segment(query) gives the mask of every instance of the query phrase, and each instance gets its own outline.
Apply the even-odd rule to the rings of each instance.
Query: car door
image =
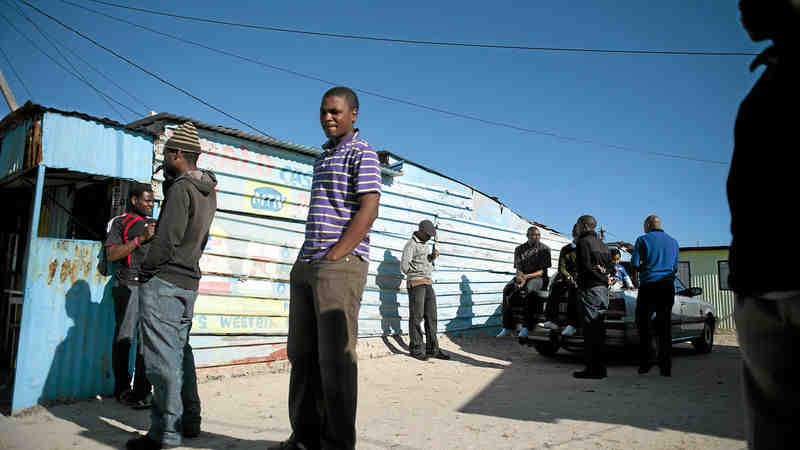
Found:
[[[697,336],[702,332],[703,326],[703,319],[701,313],[700,303],[694,298],[679,294],[687,289],[679,280],[676,280],[676,288],[675,303],[681,305],[681,328],[683,336]]]

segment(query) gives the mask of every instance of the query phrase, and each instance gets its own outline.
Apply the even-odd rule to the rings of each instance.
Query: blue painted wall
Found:
[[[43,238],[36,238],[30,247],[12,409],[12,414],[36,404],[61,399],[78,398],[109,393],[113,390],[113,375],[111,369],[111,341],[113,336],[114,312],[108,279],[96,271],[96,256],[101,248],[101,242]]]
[[[97,122],[76,117],[66,116],[53,112],[47,112],[43,119],[42,163],[49,168],[63,168],[79,172],[149,182],[152,176],[153,139],[149,136],[121,129]]]

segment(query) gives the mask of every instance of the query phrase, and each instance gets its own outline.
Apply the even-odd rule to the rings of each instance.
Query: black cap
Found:
[[[419,225],[421,230],[428,234],[429,236],[434,237],[436,236],[436,230],[433,224],[430,220],[422,220]]]

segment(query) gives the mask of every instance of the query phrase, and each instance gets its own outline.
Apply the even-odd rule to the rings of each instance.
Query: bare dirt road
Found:
[[[744,449],[739,377],[740,357],[734,334],[719,332],[713,353],[697,356],[688,345],[675,347],[673,378],[660,377],[656,372],[639,377],[634,359],[614,358],[609,368],[609,378],[599,381],[572,379],[571,372],[581,368],[580,358],[567,352],[547,359],[511,340],[487,337],[442,338],[442,346],[453,354],[453,360],[420,362],[401,354],[359,361],[359,449],[529,449],[533,448],[594,449]],[[204,434],[200,438],[186,441],[186,449],[261,449],[291,434],[287,414],[288,372],[223,378],[201,383]],[[43,408],[21,417],[0,417],[0,449],[100,449],[124,447],[124,442],[149,425],[149,412],[128,410],[108,398]]]

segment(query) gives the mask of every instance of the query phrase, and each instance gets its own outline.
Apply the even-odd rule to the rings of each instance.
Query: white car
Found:
[[[717,313],[713,305],[699,298],[702,293],[702,287],[686,288],[680,280],[675,280],[675,301],[672,311],[672,343],[690,342],[699,353],[709,353],[713,346]],[[639,336],[635,316],[637,297],[637,290],[610,289],[609,307],[605,317],[606,333],[606,345],[617,347],[639,347]],[[532,346],[542,355],[551,356],[561,348],[573,351],[582,349],[584,340],[580,328],[574,336],[561,336],[562,326],[554,330],[537,326],[530,330],[528,336],[519,338],[520,345]],[[565,298],[559,300],[559,323],[566,327],[567,302]],[[540,316],[538,322],[544,322],[544,317]],[[655,337],[653,337],[653,343],[655,347]]]

